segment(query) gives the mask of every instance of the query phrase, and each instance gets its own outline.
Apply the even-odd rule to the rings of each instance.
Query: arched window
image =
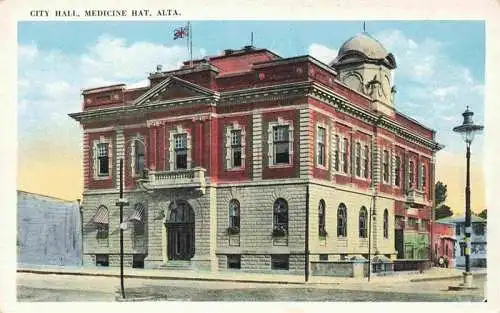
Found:
[[[286,201],[282,198],[278,198],[275,202],[274,204],[273,211],[273,233],[278,234],[278,233],[283,235],[288,233],[288,205]]]
[[[359,237],[362,238],[367,238],[367,211],[365,207],[361,207],[359,215]]]
[[[229,206],[229,227],[234,230],[239,230],[240,226],[240,204],[238,200],[234,199],[230,201]]]
[[[340,237],[346,237],[347,235],[347,213],[346,206],[342,203],[341,203],[338,208],[337,213],[337,236]]]
[[[322,198],[319,202],[318,211],[318,217],[319,235],[322,236],[326,236],[325,209],[325,203],[323,199]]]
[[[388,238],[388,210],[386,209],[384,210],[383,223],[383,232],[384,238]]]
[[[143,204],[141,203],[137,203],[135,207],[134,214],[133,212],[132,216],[128,219],[133,222],[134,228],[134,235],[144,235],[145,229],[144,220],[145,208]]]
[[[103,205],[102,205],[98,207],[97,211],[92,220],[96,225],[97,231],[97,235],[95,236],[99,239],[104,239],[108,238],[109,230],[109,213],[107,208]]]

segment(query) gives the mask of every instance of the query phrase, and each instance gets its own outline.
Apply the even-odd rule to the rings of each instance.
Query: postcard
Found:
[[[484,1],[453,8],[445,1],[436,5],[436,15],[429,16],[430,8],[420,4],[387,3],[377,8],[374,4],[353,15],[356,4],[309,4],[298,15],[283,9],[292,3],[261,6],[250,2],[199,4],[154,3],[111,5],[100,2],[85,4],[60,3],[15,5],[5,0],[0,5],[13,14],[5,20],[6,102],[12,115],[4,117],[3,127],[17,130],[16,136],[6,136],[8,149],[15,151],[10,191],[3,191],[10,210],[5,247],[10,247],[8,276],[2,310],[27,309],[39,305],[106,302],[106,306],[122,302],[140,302],[151,309],[174,305],[197,309],[207,301],[237,306],[241,301],[283,310],[304,310],[329,306],[383,304],[396,310],[409,302],[442,303],[458,311],[462,302],[472,303],[477,310],[490,310],[495,299],[496,218],[487,218],[498,171],[493,157],[498,145],[494,139],[494,84],[499,75],[492,70],[499,51],[492,34],[500,28],[492,18],[498,5]]]

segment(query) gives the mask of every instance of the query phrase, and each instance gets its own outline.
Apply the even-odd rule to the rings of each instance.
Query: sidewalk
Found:
[[[301,284],[305,283],[303,275],[289,275],[283,274],[234,272],[226,271],[216,272],[181,270],[147,269],[124,268],[124,278],[160,279],[177,280],[225,281],[249,283]],[[463,270],[440,268],[432,268],[421,274],[410,274],[404,273],[388,276],[372,276],[370,280],[370,284],[384,285],[385,284],[393,284],[397,282],[418,282],[461,278]],[[24,273],[68,275],[91,276],[120,277],[120,269],[117,267],[101,268],[93,267],[68,267],[46,266],[18,267],[17,272]],[[367,284],[367,278],[332,277],[316,276],[309,276],[309,284],[336,284],[341,285],[351,284],[356,285],[360,283]],[[475,277],[486,275],[486,269],[481,269],[473,272]]]

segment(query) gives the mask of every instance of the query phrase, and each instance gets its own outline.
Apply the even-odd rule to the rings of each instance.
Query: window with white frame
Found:
[[[169,143],[168,147],[169,151],[169,170],[186,169],[191,169],[191,135],[189,130],[183,128],[179,125],[174,129],[170,130],[169,135]]]
[[[270,122],[268,125],[268,163],[270,166],[277,165],[287,165],[292,163],[293,157],[293,124],[289,121],[285,121],[278,117],[278,121],[274,122]]]
[[[384,183],[388,183],[389,181],[389,152],[386,150],[384,150],[383,153],[383,179]]]
[[[225,135],[226,137],[225,153],[226,157],[226,169],[241,169],[245,167],[245,140],[246,134],[244,128],[236,123],[227,126]]]
[[[241,159],[242,154],[241,137],[241,130],[232,130],[231,133],[231,166],[232,168],[241,167],[242,164]]]
[[[132,175],[135,176],[142,175],[144,169],[146,165],[145,154],[145,150],[144,137],[137,134],[131,142],[130,144],[131,148],[130,152],[131,156],[131,161]]]
[[[345,139],[344,137],[342,147],[342,152],[343,172],[347,174],[349,169],[349,159],[348,157],[349,141],[346,137]]]
[[[368,145],[364,145],[363,161],[364,166],[363,171],[363,177],[366,179],[368,179],[369,175],[369,150]]]
[[[285,164],[289,163],[289,126],[275,126],[273,129],[273,133],[274,155],[274,164]]]
[[[175,155],[175,168],[178,169],[187,169],[187,134],[178,134],[174,136],[175,148],[174,147]]]
[[[325,145],[326,139],[326,130],[324,127],[318,126],[317,129],[317,164],[320,166],[326,166],[326,149]]]
[[[338,173],[340,166],[340,160],[339,156],[340,150],[340,137],[337,135],[335,135],[335,156],[334,154],[335,162],[335,169]]]
[[[98,172],[98,176],[108,176],[109,174],[109,144],[107,143],[99,143],[97,146],[97,154]]]
[[[409,163],[409,188],[412,188],[414,185],[414,163],[415,162],[411,161]]]
[[[104,136],[100,136],[100,138],[92,141],[93,147],[93,178],[96,180],[108,179],[112,173],[112,143],[111,138],[105,138]]]
[[[358,141],[356,144],[355,155],[355,163],[356,169],[355,169],[357,178],[358,177],[361,177],[361,145]]]
[[[426,168],[425,164],[422,164],[421,167],[421,176],[422,174],[421,179],[422,189],[425,189],[426,187]]]
[[[395,178],[394,183],[396,186],[400,186],[401,166],[401,160],[400,156],[395,156]]]

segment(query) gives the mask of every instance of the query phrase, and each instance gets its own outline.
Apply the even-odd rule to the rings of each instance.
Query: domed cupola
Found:
[[[337,56],[330,65],[338,72],[340,81],[349,87],[355,90],[371,97],[374,102],[374,109],[390,114],[393,114],[393,104],[395,89],[393,85],[391,71],[396,68],[396,62],[393,54],[388,52],[381,43],[367,33],[363,32],[347,40],[340,48]]]

